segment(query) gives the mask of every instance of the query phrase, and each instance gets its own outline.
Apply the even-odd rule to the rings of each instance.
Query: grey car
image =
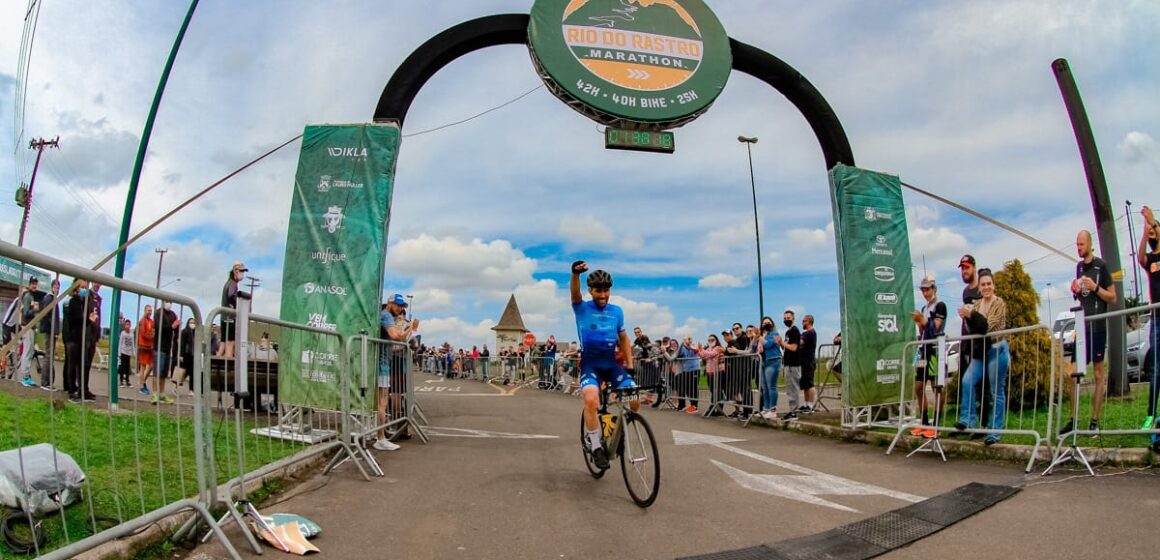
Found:
[[[1150,325],[1149,316],[1145,314],[1138,328],[1126,334],[1126,370],[1130,382],[1148,381],[1154,362],[1154,349],[1150,347],[1149,335],[1150,331]]]

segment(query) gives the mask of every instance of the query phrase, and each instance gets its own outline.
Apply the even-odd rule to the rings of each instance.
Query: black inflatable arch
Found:
[[[501,14],[474,19],[454,26],[431,38],[412,53],[395,72],[383,90],[374,113],[374,121],[397,121],[401,128],[412,101],[424,84],[440,69],[461,56],[487,47],[509,44],[526,44],[530,14]],[[839,120],[825,99],[807,79],[783,61],[762,50],[730,38],[734,69],[758,78],[782,93],[803,115],[814,132],[822,149],[827,170],[839,164],[855,165],[851,147]]]

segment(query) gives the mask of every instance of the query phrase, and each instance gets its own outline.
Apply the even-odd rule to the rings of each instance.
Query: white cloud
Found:
[[[611,228],[593,216],[577,216],[567,215],[560,219],[558,230],[561,237],[578,246],[599,245],[607,245],[613,243],[614,235]]]
[[[787,238],[791,247],[795,253],[806,253],[823,248],[833,248],[834,244],[834,227],[832,221],[822,228],[798,228],[792,229],[787,232]]]
[[[1118,148],[1121,153],[1129,163],[1150,163],[1154,165],[1160,165],[1160,152],[1154,139],[1146,133],[1134,130],[1127,133],[1123,139],[1119,143]]]
[[[698,288],[735,288],[747,286],[749,282],[748,278],[743,278],[723,273],[717,273],[698,279]]]
[[[953,255],[957,259],[968,247],[967,239],[961,234],[946,227],[927,228],[919,227],[912,227],[909,232],[910,248],[912,259],[917,263],[921,263],[924,257],[931,258],[936,256]]]
[[[388,249],[386,268],[388,278],[399,276],[413,277],[417,288],[466,289],[509,291],[519,284],[531,281],[531,275],[536,269],[535,261],[527,257],[507,240],[494,240],[486,243],[479,239],[467,241],[452,237],[437,238],[424,234],[415,238],[403,240]]]

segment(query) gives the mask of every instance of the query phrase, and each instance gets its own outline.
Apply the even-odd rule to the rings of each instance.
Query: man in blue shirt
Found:
[[[632,377],[633,359],[630,342],[624,327],[624,316],[621,307],[608,303],[613,280],[610,274],[602,270],[593,271],[587,278],[588,290],[593,299],[585,301],[580,290],[579,275],[589,270],[584,260],[572,263],[570,284],[571,300],[581,348],[580,371],[580,386],[584,402],[583,417],[594,464],[601,469],[609,468],[607,451],[603,449],[597,413],[599,402],[599,386],[601,382],[609,383],[612,387],[620,388],[636,386]],[[635,398],[631,403],[632,411],[638,410],[640,403]],[[624,362],[623,367],[617,362],[618,351]]]

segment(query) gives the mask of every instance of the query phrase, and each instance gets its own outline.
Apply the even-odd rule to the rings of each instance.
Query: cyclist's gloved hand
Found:
[[[571,270],[573,274],[579,274],[585,272],[587,269],[587,265],[585,261],[582,260],[578,260],[573,262],[571,266]]]

